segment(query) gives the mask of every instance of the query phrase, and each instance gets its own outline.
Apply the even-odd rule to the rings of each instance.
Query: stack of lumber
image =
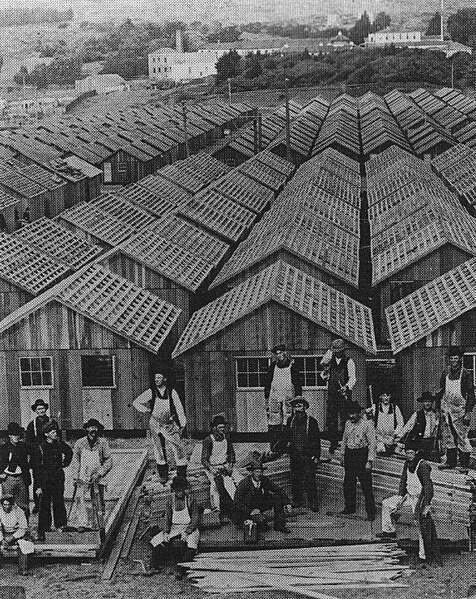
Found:
[[[320,590],[393,587],[404,588],[409,585],[397,580],[403,576],[411,573],[408,566],[404,566],[399,563],[405,553],[399,549],[396,544],[390,543],[307,548],[218,552],[199,554],[194,561],[182,565],[189,567],[188,575],[194,585],[206,592],[217,593],[247,592],[265,590],[276,590],[287,591],[318,599],[334,599],[327,594],[322,594]]]

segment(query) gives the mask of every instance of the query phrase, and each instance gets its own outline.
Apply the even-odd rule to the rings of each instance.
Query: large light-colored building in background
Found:
[[[87,92],[94,91],[98,94],[115,92],[120,91],[129,91],[129,86],[123,78],[117,74],[99,74],[97,75],[89,75],[83,79],[77,80],[75,82],[75,91],[80,94]]]
[[[148,55],[148,70],[150,79],[161,80],[169,80],[177,82],[208,77],[216,74],[216,64],[217,58],[214,53],[210,54],[197,52],[180,52],[172,48],[162,48],[153,52]]]
[[[366,45],[378,45],[382,46],[394,44],[405,44],[418,42],[422,42],[422,32],[418,31],[389,31],[385,30],[374,33],[371,33],[365,40]]]

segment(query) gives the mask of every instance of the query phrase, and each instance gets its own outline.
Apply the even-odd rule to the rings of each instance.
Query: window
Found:
[[[266,374],[269,364],[269,358],[264,358],[251,357],[249,358],[236,358],[237,388],[257,388],[264,387]]]
[[[116,387],[115,375],[115,356],[91,355],[81,356],[82,387],[91,387],[114,388]]]
[[[303,387],[327,387],[327,383],[319,374],[323,369],[320,364],[322,356],[297,356],[293,357],[301,375]]]
[[[117,172],[119,172],[123,173],[127,172],[127,163],[125,162],[118,162],[117,165]]]
[[[476,384],[476,353],[469,353],[464,355],[463,360],[463,365],[466,369],[474,371],[473,372],[473,383]]]
[[[21,386],[22,388],[35,387],[53,387],[52,364],[52,357],[22,357],[20,360],[20,372]]]

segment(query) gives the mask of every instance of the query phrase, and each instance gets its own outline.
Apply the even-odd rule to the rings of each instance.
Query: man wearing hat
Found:
[[[419,558],[425,561],[426,555],[423,537],[420,528],[420,519],[426,517],[430,514],[433,495],[433,484],[431,478],[431,466],[422,458],[418,451],[419,445],[418,441],[409,440],[405,446],[406,459],[401,477],[398,494],[382,500],[382,532],[376,535],[384,539],[396,539],[396,530],[394,517],[404,505],[410,506],[412,510],[419,529]]]
[[[283,424],[291,413],[290,401],[294,396],[302,394],[302,386],[301,375],[296,364],[287,353],[285,344],[278,344],[271,349],[272,357],[270,365],[268,369],[265,381],[264,393],[270,441],[270,448],[278,440],[281,434]]]
[[[371,521],[375,520],[376,510],[372,484],[372,468],[376,453],[376,437],[373,422],[363,417],[361,406],[356,402],[351,402],[348,407],[348,417],[343,434],[342,443],[344,454],[343,461],[344,471],[344,498],[345,506],[342,514],[354,514],[356,510],[356,491],[357,479],[359,480],[364,497],[367,516],[367,520]]]
[[[29,496],[28,489],[31,482],[30,470],[31,446],[22,440],[24,430],[17,422],[10,422],[7,428],[8,439],[6,443],[0,446],[0,480],[3,494],[9,494],[13,496],[16,503],[25,513],[27,518],[29,517]]]
[[[463,350],[459,347],[453,346],[448,349],[449,366],[443,373],[440,380],[440,389],[436,396],[441,405],[442,431],[442,441],[443,447],[446,451],[446,463],[439,469],[455,468],[457,463],[457,453],[459,450],[460,467],[468,469],[472,447],[468,437],[469,428],[472,412],[476,401],[473,382],[473,373],[463,367]]]
[[[192,560],[197,550],[200,536],[199,527],[201,522],[202,510],[195,498],[188,481],[183,477],[175,476],[171,484],[171,494],[166,498],[164,525],[163,530],[153,537],[150,542],[152,546],[151,566],[154,571],[160,567],[165,557],[166,549],[174,539],[180,539],[186,546],[186,550],[178,561],[187,562]],[[185,572],[184,568],[178,567],[177,572],[177,578],[182,578]]]
[[[414,442],[418,445],[421,457],[427,460],[439,461],[438,440],[438,433],[440,421],[439,413],[436,410],[434,404],[435,398],[430,392],[426,391],[416,400],[423,406],[413,413],[396,438],[397,442],[403,441]]]
[[[212,510],[220,510],[220,517],[225,515],[232,516],[233,501],[237,485],[242,477],[235,467],[236,458],[234,448],[229,436],[228,424],[224,414],[218,414],[213,417],[211,424],[211,434],[203,440],[201,462],[210,481],[210,498]]]
[[[352,400],[352,391],[356,383],[356,372],[355,363],[353,359],[346,356],[345,352],[347,347],[343,339],[337,338],[332,342],[331,346],[324,355],[321,361],[322,370],[321,377],[326,380],[328,385],[327,414],[327,429],[330,442],[329,452],[333,454],[338,447],[340,436],[340,431],[345,425],[347,418],[348,408]],[[341,429],[339,426],[339,416],[341,421]]]
[[[35,402],[31,407],[32,410],[35,414],[34,418],[29,422],[26,428],[25,436],[25,440],[32,445],[37,445],[46,439],[41,431],[44,425],[53,420],[46,414],[49,406],[43,399],[39,398]],[[36,485],[34,482],[33,489],[33,496],[34,504],[33,513],[37,513],[39,510],[39,502],[38,495],[36,495]]]
[[[50,529],[52,522],[51,510],[53,510],[54,523],[57,530],[63,530],[67,523],[66,510],[64,500],[64,487],[65,477],[63,469],[71,463],[73,453],[69,445],[60,439],[57,424],[51,421],[43,426],[42,432],[45,436],[45,440],[39,444],[34,454],[33,465],[34,478],[37,482],[37,493],[41,498],[38,525],[38,540],[45,541],[45,532]]]
[[[292,511],[289,498],[285,492],[268,477],[262,474],[266,468],[260,460],[254,460],[246,467],[250,474],[241,480],[236,489],[234,501],[234,521],[236,525],[241,525],[247,520],[254,520],[263,530],[267,530],[265,511],[273,510],[274,516],[274,530],[286,533],[291,532],[286,526],[286,514]]]
[[[88,527],[89,521],[86,506],[86,494],[89,489],[92,498],[92,493],[98,492],[99,509],[103,515],[105,513],[104,492],[106,485],[104,478],[112,467],[112,454],[107,440],[99,435],[105,428],[96,418],[91,418],[82,426],[86,431],[86,435],[76,441],[73,450],[72,470],[74,483],[77,489],[77,524],[80,531]]]
[[[308,501],[312,511],[318,511],[316,476],[316,465],[319,461],[321,448],[320,433],[317,420],[305,412],[309,407],[309,402],[301,396],[297,396],[290,402],[293,411],[284,428],[282,440],[273,447],[273,453],[288,452],[290,456],[290,467],[293,507],[299,507],[303,505],[303,494],[305,489]]]

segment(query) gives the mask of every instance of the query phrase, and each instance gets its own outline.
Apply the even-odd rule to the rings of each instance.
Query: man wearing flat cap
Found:
[[[419,447],[421,457],[426,460],[439,461],[438,438],[438,434],[440,422],[440,417],[438,412],[435,408],[435,398],[431,392],[425,391],[417,400],[423,406],[415,411],[401,430],[396,442],[416,442]]]
[[[297,396],[290,402],[293,411],[284,428],[282,438],[273,448],[274,453],[288,452],[290,456],[290,469],[293,507],[299,507],[303,505],[303,496],[305,490],[311,511],[318,511],[316,476],[316,465],[319,461],[321,448],[319,427],[316,419],[306,413],[310,403],[301,396]]]
[[[233,501],[237,485],[242,478],[235,466],[235,452],[229,434],[229,427],[224,414],[218,414],[213,417],[211,424],[211,433],[203,440],[201,461],[210,482],[210,500],[212,509],[220,512],[220,518],[227,516],[231,517],[233,508]]]
[[[67,518],[64,500],[64,485],[65,479],[64,470],[72,461],[72,450],[69,445],[59,438],[59,432],[56,422],[52,421],[43,426],[42,432],[45,436],[45,441],[41,442],[34,453],[33,470],[35,479],[37,483],[37,494],[41,496],[38,525],[38,541],[45,541],[45,532],[50,530],[52,522],[51,510],[53,510],[54,525],[57,530],[63,530],[67,523]]]
[[[25,436],[26,441],[35,447],[46,439],[42,432],[42,427],[52,420],[57,424],[47,413],[49,406],[43,399],[39,398],[34,403],[31,408],[35,415],[26,427]],[[39,499],[36,493],[37,488],[34,482],[33,489],[33,494],[34,504],[33,513],[37,513],[39,510]]]
[[[255,459],[246,467],[250,474],[241,480],[236,489],[234,501],[234,523],[241,526],[246,520],[254,520],[262,530],[267,530],[266,518],[265,512],[273,509],[274,519],[274,530],[286,533],[291,532],[286,526],[286,513],[290,513],[292,509],[289,498],[285,492],[268,477],[262,474],[266,468],[260,459]]]
[[[355,363],[353,359],[346,356],[345,352],[347,347],[343,339],[337,338],[332,343],[330,348],[324,355],[321,361],[323,368],[321,372],[321,377],[327,381],[328,387],[327,412],[327,430],[330,443],[329,451],[332,455],[338,446],[341,435],[340,431],[344,428],[348,413],[348,408],[352,401],[352,391],[356,383],[356,372]],[[341,421],[339,427],[339,416]]]
[[[13,496],[16,504],[25,512],[27,519],[29,516],[29,496],[28,489],[31,482],[30,470],[31,446],[22,440],[24,430],[17,422],[12,422],[8,424],[7,431],[8,439],[6,443],[0,446],[0,481],[3,495],[8,494]]]
[[[291,358],[287,352],[285,344],[278,344],[271,349],[272,355],[272,359],[268,369],[265,384],[264,393],[270,441],[270,448],[280,438],[283,424],[291,414],[290,401],[296,396],[302,395],[302,386],[301,375],[295,362]]]
[[[77,440],[74,446],[72,463],[73,481],[77,489],[77,520],[78,530],[82,531],[90,525],[86,505],[86,494],[89,489],[92,500],[97,499],[100,514],[105,514],[104,493],[106,485],[105,477],[112,468],[112,454],[107,440],[99,434],[104,430],[104,426],[95,418],[90,418],[83,426],[87,435]],[[101,528],[100,522],[96,522],[97,527]],[[99,514],[95,515],[99,519]]]
[[[457,346],[451,346],[448,351],[449,366],[443,373],[440,380],[440,391],[436,394],[441,406],[442,430],[442,439],[443,447],[446,451],[446,462],[439,469],[455,468],[457,463],[457,452],[459,452],[460,464],[462,468],[468,469],[472,447],[468,438],[469,428],[472,412],[476,401],[473,382],[473,373],[463,367],[463,349]]]

